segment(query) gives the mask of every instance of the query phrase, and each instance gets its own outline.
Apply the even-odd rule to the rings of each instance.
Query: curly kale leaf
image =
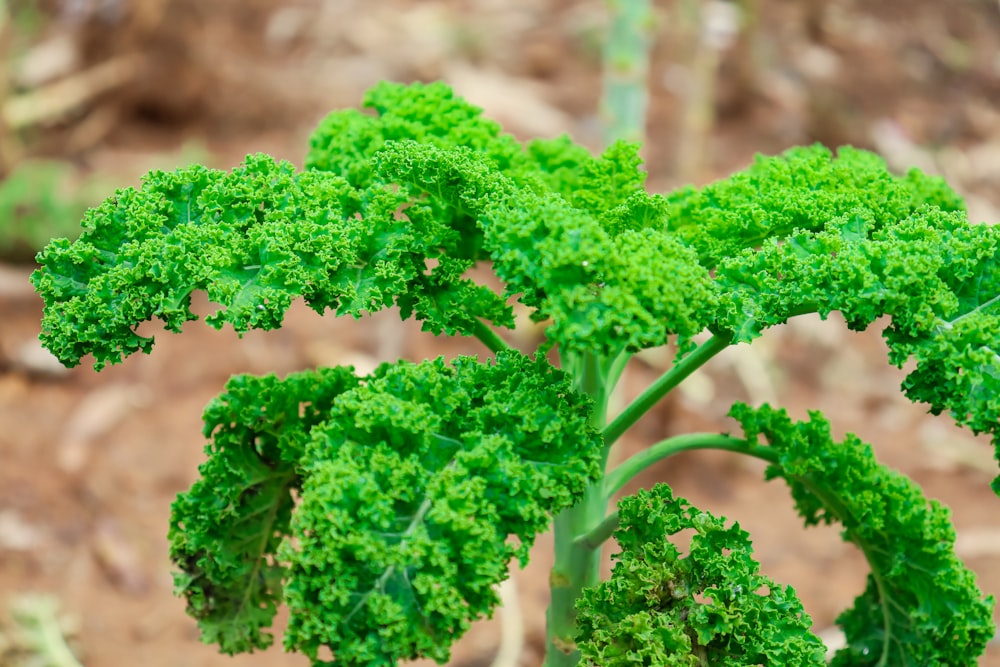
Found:
[[[500,169],[508,170],[512,165],[523,161],[520,144],[511,135],[502,133],[502,128],[497,122],[483,117],[482,110],[456,95],[450,87],[440,82],[404,84],[382,81],[366,92],[362,106],[375,111],[373,116],[352,109],[334,111],[325,118],[311,136],[310,147],[305,163],[306,169],[337,173],[358,187],[367,187],[375,181],[370,160],[388,141],[411,140],[445,148],[465,146],[488,158]]]
[[[977,304],[997,294],[992,260],[996,253],[997,233],[989,226],[968,224],[959,200],[941,181],[912,172],[904,178],[891,175],[881,159],[870,153],[844,147],[836,157],[821,146],[790,150],[780,157],[759,157],[751,168],[698,191],[688,189],[673,196],[668,212],[670,228],[697,249],[702,262],[713,269],[720,298],[713,328],[732,331],[737,342],[751,340],[767,327],[780,324],[798,313],[842,311],[850,327],[861,330],[883,315],[892,315],[894,327],[919,337],[938,324],[938,318],[961,313],[961,295],[975,286]]]
[[[399,660],[423,656],[445,661],[451,640],[498,604],[494,586],[507,577],[509,560],[516,555],[523,564],[536,535],[548,528],[553,514],[573,504],[600,473],[601,437],[590,425],[590,401],[572,390],[568,377],[544,361],[504,351],[490,364],[465,356],[446,366],[443,360],[385,365],[366,378],[356,378],[348,368],[295,373],[286,378],[237,376],[205,412],[205,433],[213,439],[199,481],[175,502],[170,533],[172,559],[181,569],[175,580],[207,640],[229,653],[266,647],[277,603],[283,600],[292,610],[285,645],[317,660],[321,646],[330,647],[340,665],[393,665]]]
[[[1000,255],[1000,230],[993,226],[969,224],[962,213],[924,207],[907,213],[910,202],[934,199],[924,190],[905,195],[916,177],[891,181],[898,186],[886,200],[902,202],[892,211],[858,208],[828,220],[817,231],[799,229],[783,237],[766,239],[760,249],[746,249],[721,261],[714,277],[722,295],[715,327],[733,332],[736,341],[752,339],[767,327],[779,324],[799,313],[841,311],[851,329],[862,330],[886,314],[893,319],[884,334],[892,363],[901,368],[910,359],[917,363],[902,385],[910,400],[927,402],[935,415],[948,409],[958,423],[992,435],[1000,457]],[[993,485],[1000,494],[1000,477]]]
[[[460,99],[444,84],[381,84],[368,93],[364,106],[377,110],[374,116],[346,110],[329,115],[314,135],[306,167],[341,174],[359,186],[381,181],[409,194],[412,206],[460,231],[470,257],[489,259],[507,286],[507,296],[519,295],[538,320],[554,320],[547,333],[550,342],[578,349],[598,348],[611,353],[663,344],[670,333],[694,334],[703,329],[712,300],[708,272],[699,266],[695,255],[676,239],[662,233],[666,199],[646,194],[637,144],[619,142],[598,158],[566,138],[530,141],[523,148],[496,124],[481,117],[481,110]]]
[[[629,194],[603,198],[611,206],[602,209],[584,193],[570,200],[556,192],[521,187],[474,152],[463,148],[443,149],[410,141],[390,143],[376,156],[379,177],[465,211],[479,221],[484,244],[498,276],[505,281],[507,294],[535,309],[534,318],[553,321],[545,333],[550,341],[571,350],[599,350],[610,354],[662,344],[670,334],[692,335],[703,329],[716,300],[708,271],[698,264],[696,254],[677,239],[654,228],[657,200],[638,195],[633,187],[642,180],[626,173],[639,171],[633,151],[624,146],[613,146],[602,160],[617,164],[613,168],[597,160],[586,169],[596,180],[611,180]]]
[[[298,466],[313,428],[325,420],[335,398],[361,383],[349,369],[326,369],[293,374],[281,381],[275,377],[236,376],[228,382],[225,392],[211,402],[204,413],[205,435],[213,440],[206,452],[209,458],[200,468],[201,478],[174,502],[169,534],[171,558],[182,570],[174,575],[177,592],[188,600],[188,613],[198,620],[204,642],[217,644],[228,654],[268,647],[274,638],[265,631],[271,624],[280,601],[285,568],[274,558],[281,539],[290,534],[289,522],[294,503],[290,492],[300,486]]]
[[[286,542],[278,553],[290,565],[284,595],[292,613],[284,645],[315,658],[324,644],[342,665],[395,665],[397,660],[428,657],[444,663],[452,640],[466,631],[472,620],[491,613],[498,601],[493,587],[508,576],[508,563],[514,555],[524,564],[535,535],[546,530],[553,514],[571,505],[598,476],[601,438],[589,425],[590,402],[572,391],[567,377],[545,362],[503,351],[491,365],[466,357],[447,365],[440,359],[419,364],[401,363],[381,367],[363,385],[338,397],[324,425],[315,430],[304,456],[302,497],[292,519],[293,541]]]
[[[851,434],[842,443],[833,442],[828,422],[815,412],[808,422],[792,422],[785,412],[764,406],[757,410],[738,403],[730,413],[742,425],[749,446],[765,445],[773,464],[767,470],[768,479],[783,478],[789,486],[798,511],[808,525],[838,522],[843,526],[843,538],[860,548],[872,569],[866,590],[838,620],[847,637],[847,647],[835,654],[834,667],[926,665],[972,667],[996,629],[992,621],[993,599],[982,595],[976,585],[974,576],[954,554],[955,533],[947,509],[935,501],[928,501],[914,482],[876,461],[870,447]]]
[[[913,171],[901,178],[889,173],[880,157],[843,147],[835,158],[825,147],[793,149],[778,158],[759,158],[750,169],[699,190],[687,189],[669,197],[669,228],[697,250],[702,263],[713,268],[718,307],[708,328],[732,333],[735,342],[748,341],[797,314],[816,312],[824,317],[838,310],[853,330],[864,329],[886,314],[892,319],[884,334],[892,363],[901,368],[909,360],[917,362],[902,386],[909,399],[928,403],[935,414],[948,410],[958,423],[992,435],[1000,456],[1000,229],[968,223],[960,200],[941,180]],[[1000,495],[1000,477],[993,486]]]
[[[925,204],[947,211],[964,212],[964,202],[939,178],[926,176],[915,170],[903,178],[892,175],[883,160],[874,153],[842,146],[836,155],[821,145],[794,148],[777,157],[758,156],[751,167],[700,189],[689,187],[668,194],[667,227],[697,249],[702,263],[713,268],[744,250],[758,248],[768,239],[782,238],[799,231],[819,231],[832,220],[864,210],[882,225],[902,220]]]
[[[923,276],[921,281],[899,280],[906,290],[922,291],[925,304],[894,319],[884,335],[889,347],[890,361],[900,367],[910,359],[917,361],[915,367],[904,380],[903,390],[911,400],[926,402],[934,415],[947,410],[958,424],[969,426],[973,431],[990,433],[1000,458],[1000,309],[1000,232],[995,226],[979,225],[975,226],[941,215],[938,224],[926,227],[912,224],[894,231],[900,245],[913,251],[911,256],[898,255],[885,261],[887,265],[908,265],[910,270]],[[995,492],[1000,495],[999,477],[992,482]]]
[[[686,500],[674,497],[668,485],[660,484],[619,501],[619,526],[614,535],[621,548],[610,580],[585,591],[578,605],[578,641],[583,664],[603,667],[658,666],[668,667],[788,665],[825,665],[823,643],[809,631],[811,624],[792,588],[782,587],[760,574],[747,533],[736,524],[727,527],[724,520],[691,506]],[[693,531],[686,557],[680,551],[667,537],[687,530]]]
[[[292,165],[259,155],[248,157],[244,165],[228,173],[199,167],[149,174],[140,190],[122,190],[86,215],[83,233],[78,241],[55,240],[39,256],[41,268],[31,276],[46,305],[41,340],[63,363],[75,366],[86,353],[93,353],[97,369],[136,351],[148,352],[153,340],[136,332],[140,323],[159,317],[169,331],[179,331],[184,322],[197,318],[189,308],[193,291],[204,290],[211,301],[222,306],[207,322],[218,328],[228,321],[237,331],[278,328],[292,300],[301,296],[318,313],[329,309],[356,317],[397,303],[406,317],[416,315],[430,332],[469,333],[478,317],[503,326],[512,326],[511,310],[498,295],[462,276],[474,262],[462,249],[463,234],[438,221],[424,208],[414,205],[403,218],[398,211],[408,199],[381,186],[357,191],[341,177],[321,172],[296,173]],[[428,267],[427,260],[441,258],[437,266]]]

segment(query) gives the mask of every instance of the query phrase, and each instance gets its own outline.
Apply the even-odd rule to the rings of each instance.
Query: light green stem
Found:
[[[554,525],[555,549],[555,560],[550,576],[551,601],[547,611],[547,633],[545,667],[573,667],[580,660],[575,641],[577,612],[575,606],[584,589],[597,585],[600,579],[601,545],[593,547],[577,541],[577,537],[593,530],[594,517],[600,520],[606,511],[607,506],[598,484],[588,489],[582,502],[558,515]]]
[[[580,659],[575,642],[576,626],[576,602],[584,590],[599,583],[601,548],[604,540],[596,541],[581,538],[601,530],[601,526],[610,531],[614,529],[605,516],[610,496],[606,479],[588,487],[578,504],[561,512],[554,520],[555,561],[550,577],[551,600],[547,615],[547,631],[545,667],[574,667]],[[678,362],[638,398],[610,425],[605,428],[608,399],[628,355],[609,360],[593,354],[567,355],[563,366],[573,377],[576,389],[595,399],[591,422],[596,429],[604,428],[605,440],[601,466],[606,466],[609,449],[617,437],[636,421],[668,392],[714,355],[729,345],[732,339],[731,335],[722,334],[714,336]],[[631,459],[622,465],[634,466],[635,462]]]
[[[588,488],[580,502],[557,515],[554,522],[555,561],[550,576],[551,601],[547,613],[545,667],[573,667],[580,660],[575,641],[577,615],[575,605],[583,590],[599,583],[601,555],[600,544],[595,548],[578,542],[577,537],[591,531],[604,517],[608,505],[599,480]],[[591,396],[595,402],[591,423],[599,431],[604,425],[609,391],[609,376],[614,373],[615,363],[608,364],[597,355],[583,354],[566,359],[565,367],[573,370],[575,389]],[[605,465],[607,448],[600,464]]]
[[[489,349],[495,354],[503,350],[510,349],[510,346],[494,330],[479,319],[475,318],[474,325],[473,335]]]
[[[641,143],[644,138],[648,91],[649,56],[655,22],[650,0],[607,0],[611,15],[609,32],[604,51],[604,75],[601,113],[604,119],[606,143],[610,144],[619,139]]]
[[[603,486],[605,495],[608,500],[631,480],[651,465],[680,452],[701,449],[712,449],[732,451],[757,457],[772,462],[776,461],[776,454],[772,449],[758,445],[751,445],[745,440],[722,434],[693,433],[676,436],[659,442],[629,458],[605,476]]]
[[[716,334],[678,362],[622,411],[604,431],[605,447],[610,447],[631,426],[668,393],[704,363],[730,345],[733,336],[729,334]]]
[[[653,464],[680,452],[701,449],[713,449],[730,451],[755,457],[773,463],[777,463],[777,452],[769,447],[751,443],[745,440],[722,434],[704,433],[696,433],[677,436],[661,441],[627,459],[605,477],[603,488],[605,496],[605,506],[612,496],[636,476]],[[581,548],[598,549],[611,537],[619,524],[617,511],[607,517],[588,532],[580,534],[575,541]]]

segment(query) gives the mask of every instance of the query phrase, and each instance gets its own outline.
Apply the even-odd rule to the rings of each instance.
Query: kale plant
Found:
[[[692,433],[666,439],[609,470],[609,451],[632,424],[714,355],[801,314],[840,312],[853,331],[890,316],[884,335],[892,365],[911,364],[903,392],[1000,445],[1000,228],[968,223],[960,198],[942,181],[915,171],[897,177],[878,156],[853,148],[798,147],[706,187],[650,194],[636,145],[618,141],[597,158],[567,138],[520,143],[442,84],[382,84],[367,93],[365,108],[331,113],[313,134],[304,170],[255,154],[231,172],[195,167],[149,174],[140,189],[123,189],[86,214],[79,241],[55,240],[41,254],[33,282],[46,303],[41,340],[69,367],[91,354],[98,369],[154,344],[136,328],[154,317],[175,333],[191,319],[191,294],[201,289],[218,308],[207,323],[240,331],[278,328],[291,301],[301,297],[316,312],[357,317],[392,306],[436,335],[476,337],[486,347],[483,356],[385,364],[364,378],[349,368],[319,368],[279,377],[235,376],[204,413],[207,456],[198,481],[175,501],[169,535],[177,585],[205,638],[229,654],[268,647],[278,605],[291,612],[283,644],[321,664],[375,667],[422,656],[446,662],[451,644],[477,619],[492,614],[512,557],[523,563],[536,536],[554,525],[555,557],[547,622],[547,666],[823,665],[825,652],[793,590],[761,575],[745,531],[677,497],[662,483],[609,507],[611,497],[648,465],[684,450],[714,448],[765,460],[768,479],[784,479],[805,524],[837,523],[872,567],[867,587],[838,620],[848,639],[834,665],[973,665],[993,633],[992,604],[954,553],[955,534],[946,508],[925,498],[913,482],[875,461],[870,447],[852,435],[837,443],[820,412],[799,423],[770,405],[731,407],[739,433]],[[672,341],[677,351],[672,367],[620,413],[608,415],[608,398],[634,353]],[[513,305],[520,303],[545,333],[537,350],[515,350],[497,331],[514,328]],[[611,579],[599,581],[600,548],[612,536],[621,546]],[[476,265],[492,266],[503,292],[469,276]],[[669,538],[681,530],[695,532],[685,554]]]

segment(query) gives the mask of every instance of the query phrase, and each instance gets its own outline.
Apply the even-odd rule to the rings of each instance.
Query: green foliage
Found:
[[[581,651],[584,665],[607,667],[647,666],[670,667],[785,665],[825,665],[825,647],[810,631],[811,621],[791,588],[783,587],[759,573],[747,532],[674,496],[668,486],[660,484],[619,501],[619,526],[614,535],[621,548],[610,580],[586,591],[578,604]],[[667,537],[693,530],[686,558]]]
[[[914,172],[904,178],[892,175],[881,158],[869,152],[842,146],[836,157],[826,148],[816,145],[791,149],[778,158],[758,156],[748,169],[700,189],[688,187],[669,194],[668,228],[698,250],[701,263],[714,269],[725,259],[739,256],[742,250],[760,248],[765,240],[787,237],[799,231],[820,232],[829,222],[864,211],[881,227],[895,223],[916,211],[921,204],[931,204],[946,211],[964,211],[964,203],[942,180]]]
[[[523,565],[536,535],[547,527],[552,513],[571,505],[598,475],[599,436],[588,426],[589,401],[571,391],[565,376],[542,360],[531,360],[513,352],[501,352],[491,365],[470,358],[384,365],[367,378],[357,378],[347,369],[308,371],[285,378],[237,376],[205,412],[205,433],[214,439],[200,480],[175,503],[170,533],[172,558],[182,569],[175,581],[208,640],[230,653],[268,647],[272,637],[267,633],[282,597],[292,613],[284,644],[315,659],[321,646],[329,647],[342,665],[386,665],[421,656],[447,660],[449,643],[441,638],[461,635],[474,619],[491,613],[498,600],[493,587],[507,577],[508,561],[516,555]]]
[[[135,332],[139,323],[158,317],[170,331],[179,331],[185,322],[197,318],[189,309],[192,292],[202,290],[221,308],[206,321],[219,329],[228,321],[238,332],[279,327],[292,300],[301,296],[318,313],[330,309],[357,317],[396,304],[425,321],[426,328],[436,333],[468,332],[478,316],[501,325],[513,323],[510,309],[491,291],[461,276],[473,262],[457,255],[442,256],[440,247],[455,249],[464,242],[458,234],[433,218],[429,210],[411,206],[405,221],[395,215],[406,199],[381,187],[357,191],[342,178],[321,172],[296,172],[293,166],[258,154],[230,173],[197,166],[170,172],[151,172],[140,190],[125,189],[86,214],[78,241],[55,240],[37,258],[44,268],[32,276],[48,307],[43,322],[42,340],[65,365],[77,365],[84,354],[93,353],[97,368],[137,351],[149,352],[153,341]],[[427,269],[426,260],[441,258],[438,267]]]
[[[441,83],[404,85],[384,81],[365,94],[363,106],[377,112],[376,117],[353,110],[335,111],[323,120],[310,139],[310,150],[306,158],[306,169],[340,174],[356,187],[364,187],[375,182],[371,159],[388,141],[411,140],[434,146],[451,148],[463,146],[486,156],[500,169],[506,170],[522,160],[520,146],[510,135],[503,134],[499,124],[482,116],[482,110],[457,97],[449,87]]]
[[[955,533],[947,508],[925,498],[914,481],[876,462],[870,446],[850,434],[840,443],[833,441],[828,422],[818,413],[812,413],[810,421],[793,423],[785,412],[765,406],[756,410],[737,403],[730,413],[741,423],[749,444],[764,442],[775,452],[766,476],[787,481],[798,511],[808,525],[836,523],[843,525],[843,538],[859,547],[872,569],[866,590],[837,621],[845,631],[848,644],[830,663],[835,667],[857,667],[881,665],[975,666],[995,630],[992,615],[995,600],[981,596],[973,575],[954,554]]]
[[[602,198],[615,206],[579,209],[556,192],[521,187],[490,167],[486,160],[463,148],[444,150],[412,142],[399,142],[378,155],[380,172],[391,182],[404,184],[432,200],[439,198],[455,203],[480,218],[486,246],[498,276],[505,281],[508,296],[519,296],[520,301],[535,310],[535,320],[552,320],[545,333],[549,341],[571,352],[594,351],[612,356],[624,350],[632,351],[663,344],[670,334],[692,335],[701,330],[715,299],[708,272],[697,263],[695,253],[677,239],[652,225],[643,227],[635,221],[650,219],[634,190],[641,178],[602,179],[599,174],[638,169],[633,151],[617,143],[599,160],[592,160],[580,168],[580,179],[624,184],[625,194]],[[558,171],[572,184],[572,168],[563,166]],[[581,207],[595,200],[582,195],[575,198]],[[614,166],[601,164],[613,160]]]
[[[280,380],[274,377],[235,376],[226,384],[226,391],[207,406],[204,416],[204,434],[213,440],[206,450],[209,459],[200,467],[201,478],[174,502],[169,535],[171,559],[182,568],[175,576],[176,591],[187,598],[189,614],[198,619],[205,641],[216,643],[228,654],[269,646],[273,639],[266,631],[276,614],[286,568],[274,558],[280,541],[291,534],[289,523],[294,503],[292,491],[301,488],[299,464],[313,429],[327,419],[334,399],[362,382],[349,369],[337,368],[301,372]]]
[[[791,150],[784,160],[760,159],[747,173],[688,196],[683,220],[699,221],[677,229],[714,264],[718,253],[715,281],[723,296],[712,327],[734,333],[736,342],[754,339],[764,328],[776,325],[799,313],[817,312],[823,317],[838,310],[852,329],[863,330],[885,314],[893,318],[884,334],[892,363],[901,368],[909,360],[917,362],[903,385],[910,399],[927,403],[935,414],[948,409],[958,423],[992,435],[1000,448],[997,415],[1000,411],[1000,308],[1000,231],[994,226],[968,224],[959,201],[941,181],[912,173],[905,178],[891,177],[877,157],[845,148],[833,162],[825,148]],[[780,183],[797,177],[801,182],[790,188],[769,190],[765,176]],[[725,209],[717,209],[706,202],[725,202]]]
[[[192,319],[191,294],[203,290],[218,308],[206,321],[240,331],[277,328],[295,298],[317,311],[357,317],[393,306],[434,334],[476,336],[496,355],[490,363],[467,358],[386,365],[364,379],[347,369],[318,369],[283,379],[236,377],[206,412],[206,435],[212,439],[201,479],[175,503],[170,535],[178,586],[208,640],[230,653],[266,647],[278,603],[292,612],[284,643],[319,662],[328,648],[342,665],[385,665],[420,656],[445,661],[452,641],[498,604],[494,587],[558,513],[547,662],[571,667],[576,659],[637,665],[818,664],[822,652],[793,593],[759,575],[746,534],[672,496],[665,486],[621,502],[621,554],[612,580],[598,587],[599,543],[610,535],[603,486],[608,448],[624,430],[696,368],[729,344],[745,342],[799,314],[841,312],[852,329],[863,329],[888,316],[889,362],[912,367],[903,387],[909,397],[1000,443],[1000,278],[997,228],[967,223],[960,199],[940,180],[915,172],[897,177],[871,152],[813,146],[758,159],[747,170],[714,184],[661,195],[647,193],[637,145],[618,142],[596,157],[565,137],[520,143],[442,84],[382,84],[364,98],[368,111],[334,111],[313,134],[305,170],[255,154],[231,172],[195,167],[149,174],[140,189],[123,189],[85,215],[79,240],[56,240],[40,253],[33,281],[45,304],[41,340],[68,366],[91,354],[98,368],[153,345],[137,328],[153,318],[175,332]],[[781,411],[736,407],[747,440],[696,434],[674,449],[715,446],[768,459],[771,475],[785,478],[807,523],[837,520],[873,566],[869,587],[840,619],[851,645],[836,658],[838,665],[967,665],[990,636],[989,605],[953,552],[954,535],[945,510],[923,498],[912,482],[879,466],[856,437],[835,444],[822,417],[794,425]],[[679,343],[678,363],[607,426],[606,401],[631,354],[673,340]],[[509,350],[494,328],[511,328],[515,302],[528,309],[545,334],[533,358]],[[684,529],[696,532],[686,558],[665,538]],[[469,270],[487,262],[500,282],[476,283]],[[613,477],[621,485],[656,457],[648,456]],[[550,366],[545,354],[557,352],[570,376]],[[707,331],[712,337],[693,354],[693,338]],[[583,597],[579,620],[571,603]]]

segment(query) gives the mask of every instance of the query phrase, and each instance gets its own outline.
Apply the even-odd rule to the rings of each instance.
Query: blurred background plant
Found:
[[[24,159],[11,164],[0,182],[0,260],[15,263],[30,262],[40,248],[53,238],[60,237],[75,238],[79,233],[81,217],[87,208],[99,202],[109,191],[109,181],[98,176],[85,176],[71,163],[56,160]]]
[[[66,114],[93,91],[93,81],[49,84],[48,79],[54,73],[53,64],[66,56],[43,47],[39,50],[45,24],[41,8],[34,1],[12,2],[0,1],[0,111],[0,261],[28,262],[47,241],[55,237],[75,237],[79,232],[79,220],[86,209],[100,201],[108,189],[108,183],[81,170],[79,166],[65,159],[43,159],[35,156],[33,137],[44,130],[45,124]]]
[[[79,619],[61,611],[58,597],[40,594],[22,594],[10,600],[6,617],[0,619],[0,665],[7,667],[82,667],[73,650],[74,639],[79,630]]]

